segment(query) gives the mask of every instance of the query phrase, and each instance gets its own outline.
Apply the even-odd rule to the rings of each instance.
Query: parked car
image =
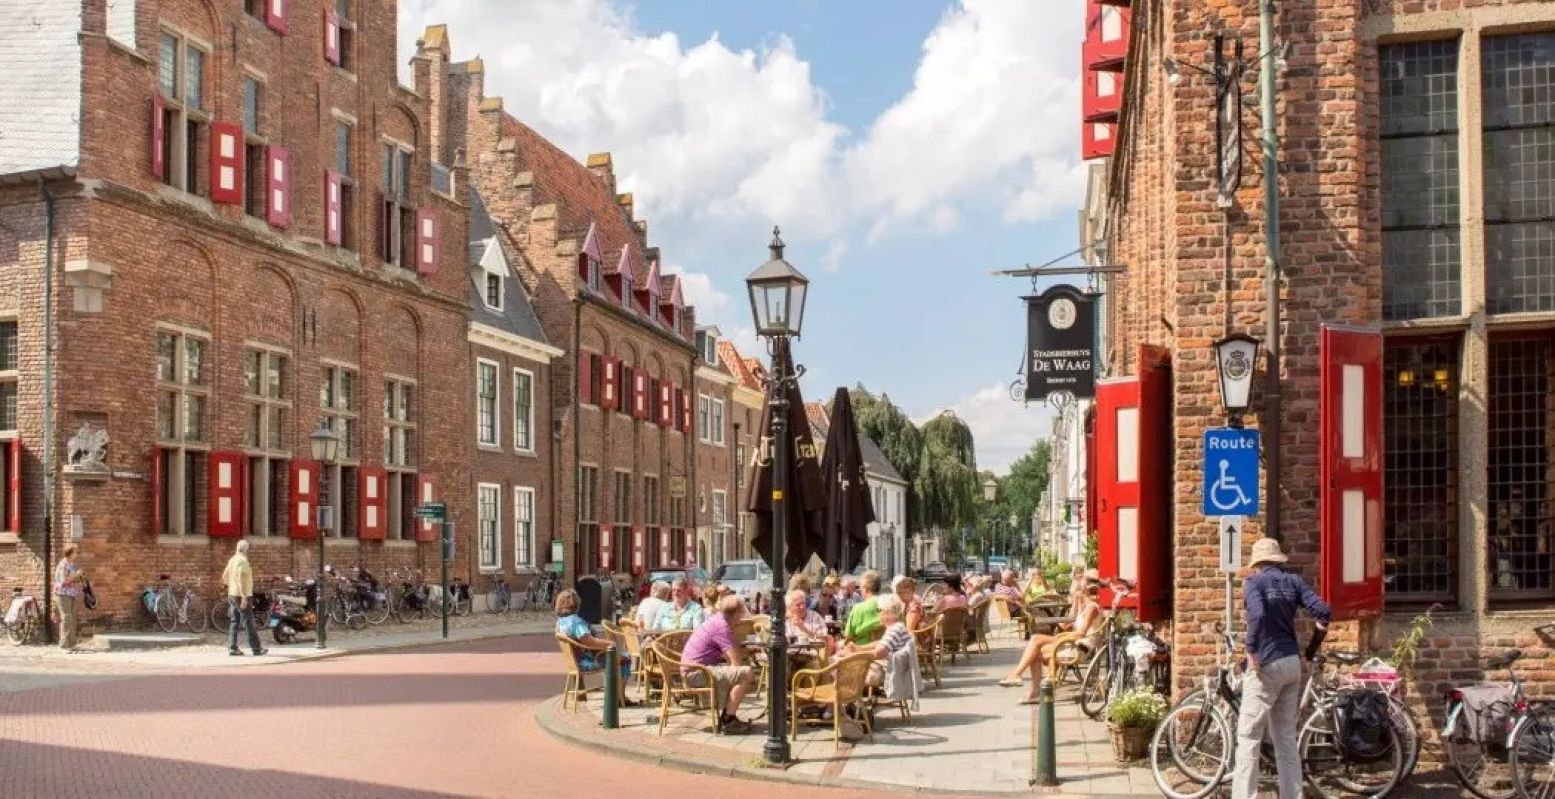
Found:
[[[739,560],[725,562],[715,570],[713,577],[715,581],[728,586],[750,606],[754,607],[756,593],[770,594],[773,574],[764,561],[758,560]]]
[[[672,568],[651,570],[640,584],[638,591],[638,601],[647,598],[654,582],[661,581],[668,583],[673,583],[675,579],[684,576],[688,577],[693,588],[698,589],[709,581],[710,577],[706,571],[700,567],[694,567],[689,570],[685,568]]]
[[[945,564],[941,561],[933,561],[924,565],[919,571],[919,578],[921,582],[936,582],[943,581],[950,573]]]

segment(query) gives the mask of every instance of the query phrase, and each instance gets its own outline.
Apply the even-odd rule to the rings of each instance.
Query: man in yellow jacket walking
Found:
[[[238,648],[239,625],[246,629],[251,650],[256,657],[267,652],[261,645],[253,614],[252,602],[253,588],[253,572],[246,555],[249,545],[247,541],[238,541],[235,552],[226,565],[222,578],[227,590],[229,606],[229,656],[240,656],[244,653]]]

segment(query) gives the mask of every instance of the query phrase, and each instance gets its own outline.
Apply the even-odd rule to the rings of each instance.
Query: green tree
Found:
[[[1045,439],[1034,442],[1028,452],[1012,463],[1009,474],[1001,480],[999,502],[1000,508],[1006,517],[1013,515],[1022,520],[1029,520],[1037,508],[1042,495],[1047,490],[1049,481],[1050,443]]]
[[[920,463],[923,440],[922,433],[909,417],[884,394],[875,397],[861,384],[849,391],[860,433],[876,443],[892,466],[909,485],[905,522],[909,531],[918,529],[918,500],[912,488]]]
[[[923,447],[913,486],[920,503],[920,519],[924,527],[941,531],[950,531],[978,521],[980,481],[976,466],[974,437],[964,421],[946,412],[922,425]]]

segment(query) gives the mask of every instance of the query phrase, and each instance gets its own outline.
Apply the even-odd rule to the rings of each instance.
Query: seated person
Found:
[[[833,621],[839,621],[839,612],[840,608],[837,598],[837,594],[840,589],[840,581],[834,576],[829,576],[818,589],[810,605],[811,609],[826,619]]]
[[[1021,599],[1028,604],[1039,600],[1054,593],[1048,585],[1042,570],[1033,568],[1030,572],[1028,581]]]
[[[992,595],[1004,599],[1012,617],[1017,618],[1023,615],[1025,610],[1022,593],[1018,584],[1016,572],[1011,569],[1003,569],[998,583],[993,589]]]
[[[614,646],[613,641],[595,636],[591,625],[577,613],[581,602],[579,595],[574,589],[565,589],[559,592],[554,602],[554,611],[557,617],[555,632],[576,644],[575,655],[579,671],[596,671],[604,668],[605,660],[604,651]],[[631,668],[631,658],[622,651],[619,658],[622,680],[620,685],[624,687]]]
[[[652,627],[655,631],[693,630],[703,622],[706,614],[701,604],[695,601],[695,592],[688,579],[683,576],[675,578],[672,587],[672,601],[662,606]]]
[[[824,617],[807,607],[805,591],[796,587],[786,595],[785,634],[789,641],[801,643],[827,643],[830,638]]]
[[[901,600],[904,606],[903,622],[910,631],[917,630],[923,626],[924,608],[917,595],[917,583],[915,579],[906,575],[898,575],[892,582],[893,593]]]
[[[695,630],[685,644],[681,657],[682,663],[706,666],[712,672],[714,698],[719,715],[719,729],[726,734],[747,734],[750,730],[750,724],[739,719],[735,712],[743,699],[753,686],[752,668],[743,664],[743,652],[733,639],[731,624],[743,611],[743,604],[738,596],[730,595],[719,600],[718,611]],[[693,688],[706,688],[707,673],[700,670],[685,670],[688,682]]]
[[[967,608],[969,604],[968,596],[964,591],[961,574],[949,574],[944,580],[945,590],[939,597],[936,608],[941,611],[953,608]]]
[[[1052,654],[1057,635],[1037,634],[1029,639],[1020,661],[1008,676],[999,682],[1000,686],[1017,687],[1022,684],[1024,672],[1030,671],[1032,683],[1022,704],[1034,704],[1041,677],[1041,669]],[[1072,631],[1083,638],[1100,629],[1102,613],[1096,598],[1099,594],[1099,583],[1088,581],[1084,591],[1087,599],[1072,625]]]
[[[866,652],[873,654],[876,660],[870,667],[866,680],[866,685],[882,686],[886,673],[884,662],[893,654],[912,644],[912,637],[902,620],[904,609],[902,601],[893,595],[879,597],[876,606],[884,632],[878,641],[868,644],[850,644],[842,650],[844,655]]]
[[[876,639],[884,628],[878,613],[878,605],[881,577],[877,571],[871,570],[865,572],[861,579],[862,600],[853,606],[847,617],[843,632],[843,638],[854,643],[866,643]]]
[[[657,621],[658,614],[666,605],[670,604],[671,590],[670,584],[662,580],[654,582],[651,586],[648,597],[642,600],[636,609],[635,618],[639,630],[648,631],[653,629]]]

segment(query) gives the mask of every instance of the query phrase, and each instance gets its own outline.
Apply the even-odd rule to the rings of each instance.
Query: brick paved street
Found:
[[[685,796],[703,792],[742,796],[862,796],[858,791],[830,791],[753,783],[660,769],[590,753],[555,742],[532,723],[534,705],[560,689],[559,659],[549,636],[524,636],[263,667],[201,669],[0,693],[0,795],[9,799],[84,797],[364,797],[610,795],[629,797]]]

